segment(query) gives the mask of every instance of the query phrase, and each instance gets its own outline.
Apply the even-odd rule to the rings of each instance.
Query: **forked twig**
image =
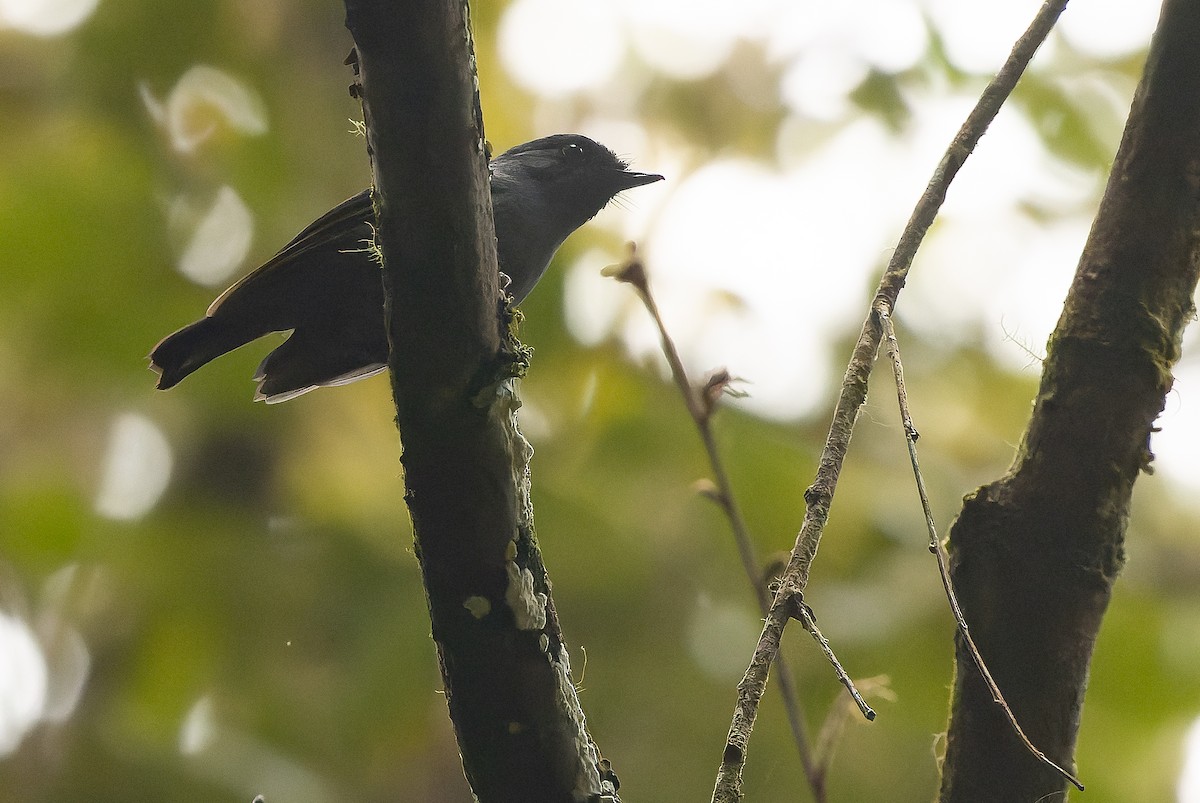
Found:
[[[634,288],[657,328],[672,376],[703,443],[714,479],[713,484],[705,492],[723,511],[729,521],[745,574],[754,592],[760,611],[764,614],[768,611],[771,601],[746,523],[735,496],[711,427],[711,419],[721,395],[728,391],[733,378],[724,370],[713,372],[702,386],[694,386],[688,377],[677,348],[667,329],[650,288],[644,265],[631,243],[629,256],[625,262],[606,273]],[[778,655],[775,661],[787,716],[806,777],[817,802],[825,800],[824,768],[814,756],[805,728],[803,713],[790,666]],[[806,628],[811,632],[842,682],[866,714],[869,709],[817,626],[810,610],[803,613]]]
[[[880,304],[892,311],[918,249],[945,198],[948,187],[1009,95],[1065,7],[1068,0],[1046,0],[994,79],[987,86],[940,161],[908,220],[881,281],[848,365],[814,483],[805,493],[807,512],[787,567],[782,576],[750,664],[738,687],[738,696],[712,798],[715,803],[733,803],[742,799],[742,773],[748,741],[786,623],[803,609],[802,597],[828,514],[855,421],[866,396],[867,382],[881,341],[881,328],[874,308]]]
[[[1024,732],[988,668],[971,635],[954,590],[948,566],[946,552],[937,534],[927,491],[918,462],[916,442],[919,437],[910,413],[899,348],[890,314],[884,304],[877,304],[875,309],[882,326],[888,354],[891,360],[903,430],[929,537],[928,549],[936,558],[942,583],[959,632],[995,703],[1003,712],[1011,728],[1028,752],[1055,771],[1081,791],[1085,788],[1076,777],[1049,758],[1031,742]]]

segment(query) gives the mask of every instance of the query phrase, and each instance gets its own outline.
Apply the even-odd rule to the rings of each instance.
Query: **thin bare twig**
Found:
[[[833,755],[842,733],[855,711],[853,702],[839,695],[834,701],[819,732],[815,743],[814,752],[820,764],[827,765],[832,761]],[[893,702],[897,697],[890,687],[890,679],[886,674],[874,677],[862,679],[858,681],[864,695],[874,696]]]
[[[876,713],[867,703],[833,652],[832,647],[816,625],[815,615],[808,605],[802,603],[795,616],[818,644],[826,658],[832,665],[838,679],[847,690],[863,717],[870,722],[876,718]]]
[[[888,353],[892,364],[903,430],[929,537],[928,548],[936,557],[940,577],[959,632],[994,701],[1003,712],[1016,736],[1031,754],[1055,771],[1081,791],[1085,788],[1075,776],[1049,758],[1031,742],[1023,730],[987,666],[971,635],[952,584],[946,552],[937,534],[926,487],[919,467],[916,444],[919,434],[915,427],[909,409],[900,353],[891,317],[885,305],[877,303],[875,310],[880,319]]]
[[[1016,44],[1002,68],[986,88],[941,159],[907,223],[881,280],[847,368],[815,480],[805,493],[807,512],[790,559],[781,579],[752,660],[738,687],[738,696],[712,798],[715,803],[733,803],[742,799],[742,774],[745,752],[773,661],[787,621],[803,611],[803,593],[822,534],[856,417],[866,397],[867,383],[880,343],[881,330],[874,306],[881,304],[892,310],[919,247],[944,200],[950,184],[998,112],[1065,7],[1067,0],[1047,0]]]
[[[672,376],[703,443],[714,478],[713,485],[704,491],[724,512],[729,522],[746,576],[754,592],[760,611],[765,614],[771,601],[746,523],[739,506],[712,431],[711,418],[720,395],[726,391],[732,379],[726,371],[714,372],[700,389],[692,385],[651,291],[644,266],[631,242],[629,258],[609,274],[633,287],[656,325]],[[816,802],[825,801],[824,767],[815,760],[805,728],[803,711],[798,696],[793,673],[781,655],[776,657],[780,690],[803,770]],[[826,656],[857,699],[861,698],[823,637],[814,629],[814,635],[823,645]]]

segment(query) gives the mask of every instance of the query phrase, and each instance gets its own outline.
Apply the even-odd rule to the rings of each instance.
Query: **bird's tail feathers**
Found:
[[[247,338],[218,319],[205,317],[171,334],[158,343],[149,356],[151,363],[150,368],[160,374],[156,387],[161,390],[171,388],[190,374],[210,361],[248,342]]]
[[[289,400],[319,387],[344,385],[373,375],[386,369],[387,353],[386,337],[379,326],[381,338],[355,342],[336,337],[328,332],[296,329],[286,341],[266,356],[257,369],[254,378],[258,385],[255,400],[273,404]]]

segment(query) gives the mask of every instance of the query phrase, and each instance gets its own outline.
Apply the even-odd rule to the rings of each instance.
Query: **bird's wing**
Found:
[[[281,265],[286,264],[315,249],[325,247],[352,234],[365,223],[373,222],[373,206],[371,190],[367,189],[342,202],[312,222],[268,261],[229,287],[214,300],[206,312],[206,316],[212,316],[225,299],[246,284],[252,282]],[[370,243],[362,243],[364,249],[369,247]]]
[[[369,188],[340,203],[318,218],[301,231],[295,238],[282,248],[277,257],[283,257],[294,249],[302,249],[313,241],[324,242],[356,224],[374,218],[372,192]]]

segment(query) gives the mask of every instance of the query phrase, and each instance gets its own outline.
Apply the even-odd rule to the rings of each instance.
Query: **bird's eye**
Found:
[[[564,158],[572,160],[580,160],[584,155],[583,149],[577,143],[572,143],[566,145],[561,148],[561,153]]]

